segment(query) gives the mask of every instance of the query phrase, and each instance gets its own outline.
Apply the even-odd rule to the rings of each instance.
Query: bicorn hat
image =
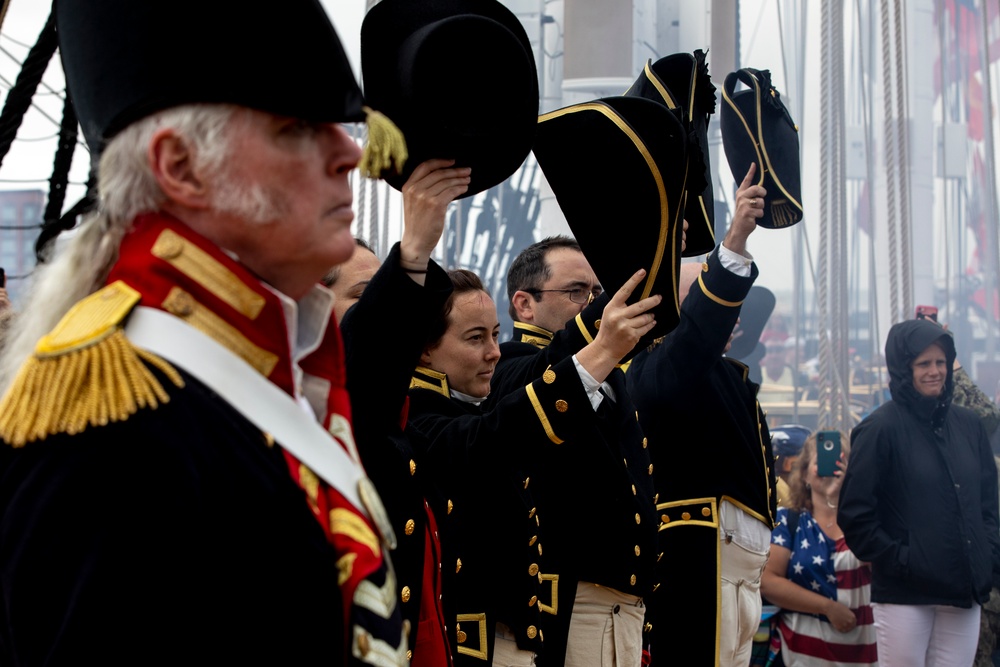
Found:
[[[367,102],[389,117],[405,134],[409,156],[402,170],[382,177],[398,190],[421,162],[434,158],[455,159],[457,167],[471,167],[471,181],[465,198],[501,183],[518,169],[531,150],[537,121],[539,96],[536,64],[528,37],[519,19],[497,0],[383,0],[369,11],[363,22],[361,33],[362,79]]]
[[[780,98],[780,94],[771,84],[770,71],[745,68],[727,75],[723,91],[723,102],[720,120],[724,148],[735,182],[742,183],[751,163],[757,163],[756,182],[768,191],[764,201],[764,214],[757,224],[767,228],[783,228],[799,222],[803,216],[798,129]],[[742,81],[748,88],[738,91],[734,91],[738,81]]]
[[[699,49],[691,53],[676,53],[653,62],[648,60],[642,72],[625,94],[631,96],[639,96],[665,104],[669,109],[681,109],[683,123],[688,133],[688,167],[686,178],[685,218],[688,222],[685,256],[697,256],[711,251],[715,246],[714,223],[714,198],[708,134],[709,119],[716,109],[716,91],[708,72],[705,52]]]
[[[161,110],[189,103],[223,103],[243,106],[283,116],[317,122],[349,122],[365,120],[362,95],[337,34],[319,0],[288,0],[279,6],[253,0],[55,0],[58,41],[69,93],[89,147],[94,154],[101,152],[106,141],[133,122]]]
[[[604,98],[563,108],[540,116],[533,152],[577,241],[606,291],[618,290],[640,267],[647,270],[646,278],[633,293],[630,302],[658,293],[664,299],[653,311],[658,325],[635,348],[644,349],[652,340],[671,331],[679,321],[678,285],[681,255],[684,171],[686,167],[687,133],[675,113],[662,104],[639,97],[624,96]]]
[[[744,300],[740,312],[740,320],[737,330],[738,336],[734,339],[727,356],[745,362],[752,357],[755,352],[759,352],[761,358],[766,348],[760,340],[767,323],[773,312],[776,304],[776,298],[772,291],[762,286],[755,285],[750,288],[747,296]],[[761,347],[758,351],[758,343]]]

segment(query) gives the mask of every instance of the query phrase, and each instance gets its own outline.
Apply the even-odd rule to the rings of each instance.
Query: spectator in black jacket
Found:
[[[887,338],[886,357],[892,398],[852,430],[853,462],[846,474],[840,497],[838,520],[851,551],[873,565],[872,598],[881,666],[970,665],[976,653],[981,609],[1000,570],[1000,541],[996,468],[985,430],[976,414],[951,402],[954,388],[953,366],[956,354],[952,336],[935,323],[915,319],[893,325]]]

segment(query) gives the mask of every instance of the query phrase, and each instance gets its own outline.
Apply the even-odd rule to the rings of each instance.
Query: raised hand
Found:
[[[736,194],[736,208],[730,228],[723,242],[726,248],[742,255],[746,255],[746,241],[749,236],[757,227],[757,222],[764,214],[764,199],[767,193],[766,189],[753,183],[757,168],[756,163],[751,163],[747,173],[739,187]]]
[[[652,313],[647,312],[662,302],[662,295],[653,295],[630,305],[626,303],[633,291],[641,282],[647,273],[644,269],[640,269],[616,292],[603,311],[599,332],[593,341],[577,354],[577,359],[586,370],[598,381],[603,381],[625,355],[631,351],[643,336],[655,327],[655,319]]]
[[[401,241],[401,261],[404,268],[425,269],[428,261],[443,232],[448,205],[467,191],[471,172],[471,168],[453,168],[454,160],[432,159],[420,164],[402,187],[404,219],[404,228]]]

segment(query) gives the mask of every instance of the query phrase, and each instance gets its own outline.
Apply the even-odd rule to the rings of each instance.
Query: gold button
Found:
[[[600,329],[602,320],[601,319],[597,319],[594,323],[594,327],[597,331],[598,330]]]
[[[655,495],[654,493],[653,501],[655,503],[653,504],[658,503],[659,494],[657,493]]]
[[[406,521],[404,531],[406,535],[412,535],[415,529],[415,522],[411,519]]]
[[[411,650],[407,650],[406,655],[406,660],[408,661],[412,660],[412,652]]]
[[[635,517],[636,524],[640,524],[641,520],[641,517],[639,513],[637,513],[636,512]]]
[[[636,545],[634,549],[634,552],[637,557],[641,555],[640,554],[641,550],[639,545]]]
[[[410,474],[414,476],[416,469],[416,462],[412,459],[411,458],[409,462],[409,466]]]
[[[643,448],[647,448],[648,444],[648,440],[645,436],[644,438],[643,436],[642,443]]]
[[[460,630],[457,630],[457,639],[458,643],[463,643],[467,640],[467,636],[465,632]]]
[[[447,502],[447,514],[451,513],[454,507],[453,502],[449,499]]]
[[[192,296],[186,292],[180,291],[176,291],[163,304],[167,311],[176,316],[184,318],[190,316],[195,310],[195,302]]]
[[[682,518],[685,522],[686,521],[690,520],[691,516],[689,512],[683,512],[682,514]]]
[[[538,599],[537,596],[532,596],[529,600],[529,607],[533,606],[536,604]]]
[[[637,411],[635,411],[635,416],[637,423],[639,420],[639,416]]]
[[[538,515],[535,516],[536,526],[540,526],[540,516]]]
[[[663,552],[662,552],[658,554],[657,561],[658,562],[661,560],[664,554]]]
[[[652,629],[652,624],[647,622],[644,627],[644,632],[649,633]]]
[[[634,484],[630,486],[632,487],[631,488],[633,495],[637,495],[637,490]]]
[[[363,632],[358,635],[357,640],[357,645],[360,652],[362,656],[367,656],[371,649],[369,635]]]
[[[529,485],[530,481],[530,477],[526,477],[523,483],[525,489],[527,489]]]
[[[648,474],[651,475],[653,474],[653,470],[654,468],[653,464],[650,464],[648,468]]]
[[[627,460],[628,459],[623,458],[623,462],[626,468],[628,467]]]
[[[708,272],[709,270],[709,266],[707,262],[703,262],[702,265],[702,271],[704,272]]]
[[[263,432],[263,436],[267,447],[272,448],[275,443],[275,439],[273,435],[268,432]]]
[[[564,399],[560,399],[555,402],[555,407],[558,412],[563,413],[568,410],[568,404]]]
[[[548,368],[543,374],[542,378],[544,383],[548,384],[552,384],[556,380],[556,376],[555,372]]]
[[[630,584],[635,587],[637,579],[636,576],[636,575],[632,574],[630,580]]]
[[[661,516],[661,522],[664,523],[669,523],[670,519],[668,515],[664,514],[662,515]]]
[[[529,546],[533,546],[537,541],[538,537],[539,536],[535,535],[529,540]]]
[[[456,561],[456,565],[455,572],[459,573],[462,567],[462,562],[460,558],[459,557]]]
[[[543,552],[542,546],[541,542],[540,544],[539,542],[537,547],[539,556],[541,556]]]
[[[526,633],[529,639],[534,639],[537,635],[537,628],[533,625],[528,626]]]
[[[405,603],[409,601],[411,597],[411,592],[409,586],[404,586],[401,591],[401,600]]]
[[[532,563],[529,567],[528,570],[530,576],[534,576],[538,574],[539,570],[539,568],[537,564]]]
[[[710,516],[711,512],[711,511],[708,507],[704,507],[701,511],[701,514],[706,517]]]
[[[184,249],[184,241],[177,236],[164,234],[159,237],[154,247],[154,253],[157,257],[168,260],[173,259],[181,255]]]
[[[529,511],[528,515],[528,519],[533,518],[536,514],[536,509],[538,509],[534,507]]]

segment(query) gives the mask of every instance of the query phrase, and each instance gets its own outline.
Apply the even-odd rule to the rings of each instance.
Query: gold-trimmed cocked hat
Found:
[[[745,68],[727,75],[724,85],[722,108],[720,118],[724,149],[734,178],[738,184],[743,181],[751,163],[757,163],[756,182],[767,190],[764,206],[764,216],[758,220],[759,227],[780,228],[790,226],[800,221],[803,216],[798,128],[781,100],[779,92],[771,85],[770,71]],[[734,90],[738,82],[742,82],[748,87],[738,91]]]
[[[677,115],[663,104],[640,97],[622,96],[604,98],[563,108],[540,116],[533,152],[576,239],[606,291],[618,290],[640,267],[648,271],[645,279],[633,293],[630,302],[659,293],[664,299],[653,311],[658,324],[635,348],[641,351],[654,339],[672,330],[680,320],[677,287],[680,267],[687,146],[687,134]]]
[[[665,104],[668,108],[680,110],[682,122],[688,134],[688,169],[684,208],[688,226],[684,256],[697,256],[711,251],[715,245],[714,222],[714,197],[708,134],[709,119],[716,109],[716,87],[712,84],[706,61],[706,53],[699,48],[692,53],[674,53],[655,61],[648,61],[635,81],[625,94],[631,96],[639,96]]]
[[[503,182],[520,167],[530,151],[535,132],[539,98],[537,70],[531,45],[520,20],[497,0],[383,0],[367,12],[361,28],[361,59],[364,91],[367,102],[390,118],[407,138],[408,159],[402,169],[381,175],[391,186],[399,190],[419,164],[431,158],[455,159],[457,167],[471,167],[471,180],[465,198]]]

